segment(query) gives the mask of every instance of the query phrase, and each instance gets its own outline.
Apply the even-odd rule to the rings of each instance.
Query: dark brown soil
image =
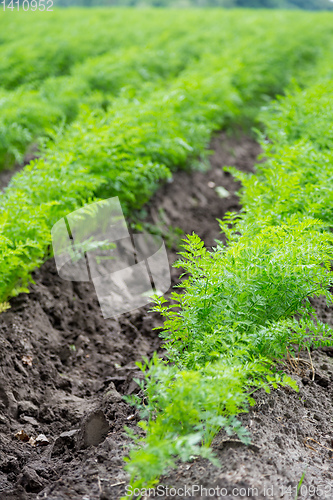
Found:
[[[19,164],[19,163],[15,164],[12,168],[5,168],[0,171],[0,192],[7,186],[12,176],[19,171],[26,165],[38,157],[38,148],[37,144],[31,144],[28,150],[24,156],[23,162]]]
[[[36,271],[30,294],[22,294],[11,301],[11,309],[0,315],[0,499],[91,499],[118,499],[124,494],[127,477],[123,469],[123,460],[129,441],[123,434],[124,425],[135,428],[139,415],[122,400],[122,395],[138,392],[139,388],[132,378],[140,376],[134,362],[160,348],[160,341],[153,328],[161,324],[161,319],[144,308],[115,319],[103,320],[93,285],[63,281],[58,275],[52,259]],[[246,447],[220,433],[212,443],[221,462],[220,468],[213,466],[201,458],[180,466],[161,479],[161,498],[181,498],[185,494],[194,498],[218,498],[218,492],[212,488],[220,487],[220,498],[295,498],[295,488],[306,470],[302,498],[333,498],[332,450],[333,351],[311,353],[315,369],[314,381],[309,370],[294,376],[299,384],[300,392],[280,388],[270,394],[256,393],[257,405],[240,418],[251,431],[253,445]],[[172,182],[162,187],[142,215],[146,222],[154,225],[171,245],[169,253],[170,264],[175,258],[179,236],[172,227],[179,227],[186,233],[197,232],[210,247],[220,235],[216,218],[222,218],[225,212],[239,209],[236,192],[238,186],[228,174],[221,172],[222,165],[235,165],[246,171],[251,170],[260,151],[258,145],[248,137],[230,138],[223,134],[213,139],[211,147],[215,152],[211,159],[211,170],[205,173],[176,173]],[[333,312],[318,298],[316,305],[324,321],[333,324]],[[14,435],[23,430],[27,437],[38,438],[40,444],[21,440]],[[221,185],[232,194],[226,198],[220,198],[214,190]],[[166,488],[185,488],[189,490],[165,492]],[[178,281],[178,271],[172,270],[173,283]],[[312,497],[310,484],[316,493]]]

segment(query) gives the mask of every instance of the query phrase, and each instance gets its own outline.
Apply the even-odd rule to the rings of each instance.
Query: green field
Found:
[[[234,417],[252,403],[251,391],[263,386],[267,391],[279,384],[296,385],[291,379],[275,372],[273,362],[284,357],[291,345],[332,345],[332,330],[315,318],[307,297],[322,294],[331,302],[332,218],[333,66],[331,56],[333,45],[332,14],[257,10],[175,10],[69,9],[46,16],[41,13],[6,13],[0,17],[0,41],[2,53],[0,68],[0,168],[7,168],[21,161],[30,148],[39,146],[39,157],[14,176],[0,199],[0,302],[4,302],[28,288],[32,271],[51,255],[51,228],[57,220],[88,202],[118,195],[127,216],[144,205],[174,170],[195,168],[205,163],[210,136],[216,130],[255,127],[265,154],[254,176],[230,170],[242,182],[241,199],[243,210],[239,215],[230,214],[221,224],[229,243],[209,252],[196,234],[187,238],[180,262],[190,277],[184,283],[185,293],[174,293],[172,306],[160,298],[155,307],[165,317],[164,336],[170,364],[155,358],[145,368],[149,403],[144,409],[146,437],[131,451],[128,467],[134,486],[154,484],[161,473],[178,459],[187,460],[195,454],[214,458],[208,446],[219,428],[224,427],[246,441],[247,434]]]

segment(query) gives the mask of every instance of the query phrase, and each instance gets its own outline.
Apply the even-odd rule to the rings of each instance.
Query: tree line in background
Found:
[[[147,6],[162,7],[216,7],[235,8],[239,7],[258,8],[287,8],[311,10],[333,10],[333,0],[54,0],[55,5],[64,7],[73,6],[84,6],[88,7],[99,6],[106,6],[141,7]]]

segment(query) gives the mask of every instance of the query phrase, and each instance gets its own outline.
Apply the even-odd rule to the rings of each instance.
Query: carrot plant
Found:
[[[207,250],[197,235],[188,236],[176,267],[181,267],[189,277],[181,283],[182,290],[171,294],[171,304],[164,298],[157,298],[154,310],[160,312],[165,319],[162,334],[167,360],[163,361],[155,357],[150,364],[139,365],[146,374],[146,386],[142,384],[149,404],[141,405],[138,397],[127,399],[140,408],[143,419],[139,425],[146,431],[146,438],[136,439],[136,446],[130,452],[127,466],[133,488],[152,486],[167,468],[175,466],[177,459],[187,461],[194,455],[205,457],[219,464],[209,447],[216,432],[222,427],[230,434],[235,432],[244,443],[249,442],[248,434],[235,417],[255,402],[250,395],[261,386],[267,391],[280,385],[288,385],[297,390],[295,382],[289,377],[275,371],[273,361],[283,358],[292,344],[306,342],[309,330],[319,335],[317,345],[331,345],[333,329],[320,322],[308,300],[312,296],[322,294],[332,303],[332,297],[329,288],[333,281],[333,272],[329,269],[333,256],[332,235],[318,231],[319,222],[309,219],[299,221],[292,216],[288,224],[273,228],[266,220],[257,225],[244,227],[241,236],[237,223],[232,230],[228,229],[229,246],[218,245],[213,252]],[[292,318],[296,313],[302,316],[301,323]]]
[[[247,217],[253,220],[269,213],[273,223],[278,223],[291,213],[310,216],[320,219],[329,227],[333,217],[332,206],[333,201],[331,188],[332,170],[332,131],[333,127],[332,112],[332,80],[326,78],[307,89],[295,88],[277,102],[266,108],[261,114],[261,119],[265,123],[270,142],[262,133],[261,140],[263,155],[268,161],[257,165],[256,175],[247,175],[228,168],[242,183],[241,200],[248,213]]]
[[[91,109],[106,109],[118,94],[129,95],[133,98],[151,92],[155,87],[162,88],[167,85],[168,81],[176,76],[194,61],[202,56],[203,45],[198,31],[199,42],[187,32],[173,40],[178,35],[175,29],[157,37],[146,46],[124,47],[93,58],[88,58],[82,63],[73,66],[71,75],[52,77],[43,80],[38,88],[26,84],[12,91],[0,89],[0,167],[10,167],[14,161],[21,162],[23,155],[30,144],[43,137],[53,138],[57,133],[57,128],[62,129],[76,118],[82,106],[87,106]],[[161,43],[165,47],[162,51]]]
[[[172,294],[173,305],[165,307],[166,299],[160,298],[156,309],[166,318],[161,336],[165,339],[170,359],[183,367],[190,368],[200,367],[218,356],[248,343],[249,337],[255,349],[253,353],[274,358],[285,354],[291,333],[287,328],[283,331],[284,320],[297,313],[307,318],[314,312],[307,298],[322,293],[330,303],[332,297],[328,289],[333,279],[330,265],[333,257],[332,236],[328,233],[322,233],[318,230],[319,222],[309,219],[301,221],[292,215],[288,224],[273,227],[263,221],[242,228],[242,235],[238,234],[241,226],[237,223],[229,233],[229,246],[218,245],[213,253],[208,251],[197,235],[188,236],[184,252],[179,252],[182,258],[175,266],[180,267],[190,276],[181,285],[185,292]]]
[[[206,148],[212,131],[249,118],[255,108],[266,100],[261,95],[264,88],[268,94],[289,80],[292,65],[301,70],[309,61],[304,56],[304,31],[298,31],[292,42],[294,58],[287,65],[283,59],[291,52],[288,45],[281,47],[280,38],[291,27],[280,26],[267,42],[264,37],[266,18],[257,24],[248,19],[248,37],[253,41],[252,46],[242,40],[225,48],[223,53],[208,53],[198,58],[169,81],[153,86],[148,82],[147,92],[133,93],[129,88],[110,101],[107,109],[83,105],[77,119],[66,128],[60,129],[53,139],[44,145],[41,158],[33,162],[13,178],[0,201],[0,225],[3,238],[0,243],[0,253],[4,264],[0,266],[0,300],[4,301],[27,288],[32,270],[48,257],[51,240],[50,229],[57,220],[90,200],[118,196],[126,213],[141,207],[147,201],[162,181],[170,177],[172,169],[189,167],[198,157],[204,158],[207,153]],[[243,85],[248,86],[248,80],[240,77],[244,73],[256,74],[257,85],[242,98]],[[257,66],[255,55],[263,42],[268,52],[261,51]],[[280,69],[279,74],[265,76],[277,65]],[[183,65],[171,62],[170,67],[179,70]],[[233,13],[232,22],[237,23],[237,15]]]
[[[9,90],[14,89],[22,85],[32,85],[35,89],[44,80],[49,77],[69,75],[73,66],[89,58],[116,51],[121,47],[126,48],[135,46],[144,47],[149,39],[153,41],[164,32],[168,32],[171,24],[176,37],[183,32],[183,22],[191,22],[191,14],[185,14],[183,20],[177,20],[171,12],[161,16],[158,11],[150,10],[149,14],[131,9],[90,9],[70,8],[68,9],[57,9],[52,12],[48,12],[46,17],[42,11],[29,12],[17,11],[1,12],[0,24],[2,55],[0,63],[0,85],[4,88]]]
[[[140,365],[145,374],[145,382],[140,385],[146,396],[142,403],[138,397],[127,399],[140,408],[142,421],[139,425],[146,433],[144,437],[135,439],[126,464],[132,488],[149,487],[157,483],[161,474],[181,460],[186,461],[194,455],[208,458],[216,464],[216,457],[208,448],[216,432],[223,427],[227,433],[235,432],[246,443],[249,437],[236,419],[237,414],[245,411],[253,403],[252,394],[261,386],[267,391],[280,385],[289,385],[297,390],[296,382],[275,369],[276,361],[284,359],[288,351],[333,344],[333,329],[318,319],[308,298],[320,295],[326,297],[327,304],[332,304],[333,273],[331,269],[333,246],[330,184],[332,177],[330,144],[331,116],[331,81],[326,79],[307,89],[295,87],[262,113],[269,139],[262,133],[262,141],[264,162],[259,164],[255,173],[247,175],[229,168],[242,183],[241,196],[243,207],[240,214],[229,213],[220,223],[228,244],[218,243],[212,252],[206,249],[202,240],[195,234],[187,236],[177,266],[185,271],[180,291],[174,291],[169,299],[156,298],[155,310],[165,318],[161,336],[166,350],[164,361],[155,357],[150,364]]]
[[[183,71],[201,59],[206,67],[201,72],[210,71],[211,54],[220,54],[220,70],[226,65],[231,70],[232,84],[235,90],[242,95],[242,104],[253,104],[249,118],[256,116],[258,105],[282,90],[292,75],[304,79],[312,65],[330,45],[330,20],[319,14],[317,24],[308,13],[297,13],[297,31],[295,31],[295,13],[265,13],[222,11],[184,11],[175,19],[174,11],[159,12],[150,9],[148,22],[146,12],[117,9],[103,11],[105,19],[96,11],[89,11],[90,29],[86,25],[88,12],[79,11],[79,20],[71,10],[66,10],[66,22],[71,23],[71,29],[64,34],[61,29],[64,13],[57,11],[42,22],[39,12],[30,20],[34,29],[27,31],[19,12],[5,13],[0,23],[2,38],[2,58],[0,62],[0,168],[9,167],[14,162],[20,162],[29,145],[43,138],[52,138],[78,116],[82,106],[88,106],[92,111],[97,108],[106,109],[111,106],[115,97],[121,95],[134,100],[166,86]],[[289,42],[282,47],[280,41],[286,38]],[[12,38],[10,29],[15,31],[16,39]],[[259,46],[265,46],[265,51],[258,50]]]
[[[111,22],[100,9],[91,17],[72,22],[78,36],[62,38],[60,11],[51,15],[53,39],[46,36],[50,27],[36,12],[34,32],[23,17],[14,15],[2,31],[3,57],[0,63],[2,119],[0,123],[1,157],[18,159],[31,142],[44,135],[40,157],[14,176],[0,200],[0,309],[8,308],[7,299],[27,289],[33,269],[50,256],[51,228],[57,220],[87,203],[118,195],[126,215],[146,203],[162,181],[170,178],[175,168],[188,168],[208,155],[206,147],[213,131],[233,125],[253,123],[261,107],[261,119],[267,130],[261,138],[265,160],[251,176],[231,170],[242,182],[241,197],[243,209],[239,217],[230,214],[220,223],[229,244],[208,252],[197,235],[188,236],[178,264],[186,274],[182,292],[173,292],[171,304],[158,298],[155,307],[165,318],[162,334],[166,349],[165,362],[157,358],[140,366],[145,373],[146,404],[133,397],[131,402],[140,407],[145,438],[137,438],[126,465],[133,485],[154,484],[166,468],[174,466],[178,458],[185,461],[198,454],[216,461],[209,447],[219,427],[247,442],[249,437],[235,417],[254,403],[251,393],[261,387],[268,391],[280,384],[297,388],[292,379],[275,371],[274,362],[282,358],[292,345],[332,344],[332,330],[317,319],[307,297],[323,294],[330,303],[332,247],[331,220],[331,85],[330,76],[331,19],[317,14],[318,23],[313,22],[313,14],[184,11],[176,23],[173,12],[152,11],[149,20],[142,10],[140,30],[132,29],[136,22],[129,12],[124,28],[124,11],[118,10]],[[274,105],[267,104],[272,96],[284,90],[294,76],[298,83]],[[47,53],[53,40],[64,43],[64,50]],[[319,67],[316,84],[308,88],[308,77],[314,75]],[[97,28],[93,33],[85,33],[88,21]],[[72,21],[75,11],[65,11]],[[53,124],[47,131],[47,116]],[[19,42],[13,38],[14,25]],[[25,97],[31,98],[27,107]]]

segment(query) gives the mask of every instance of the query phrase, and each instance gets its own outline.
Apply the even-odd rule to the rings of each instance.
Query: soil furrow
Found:
[[[149,307],[142,308],[115,319],[103,319],[93,284],[63,281],[57,274],[54,261],[50,260],[35,272],[29,294],[22,294],[11,300],[11,309],[0,315],[0,499],[118,499],[124,493],[127,477],[123,470],[123,459],[130,441],[123,434],[124,425],[135,428],[139,417],[133,409],[122,400],[122,395],[137,393],[139,388],[132,378],[141,377],[134,362],[160,349],[160,341],[154,328],[161,325],[160,316],[148,312]],[[213,497],[206,488],[226,488],[227,494],[222,498],[237,498],[231,488],[259,488],[245,497],[266,498],[295,498],[284,494],[283,488],[294,487],[307,467],[304,485],[333,486],[330,465],[332,443],[331,438],[333,361],[327,352],[311,353],[316,369],[315,381],[308,370],[295,376],[300,386],[300,393],[280,389],[269,395],[258,393],[256,397],[258,404],[241,418],[253,435],[253,446],[246,448],[220,434],[215,438],[213,446],[221,460],[221,467],[217,468],[200,459],[181,466],[161,480],[161,486],[182,488],[200,484],[206,491],[192,491],[192,499]],[[248,137],[231,138],[221,133],[212,140],[211,149],[215,152],[210,159],[211,167],[208,172],[175,173],[172,181],[162,187],[140,214],[145,229],[160,233],[170,247],[168,252],[170,264],[175,260],[181,230],[185,233],[197,232],[209,247],[221,236],[216,218],[222,218],[226,212],[240,209],[235,191],[240,187],[221,167],[232,164],[245,171],[251,171],[260,151],[258,144]],[[318,300],[316,304],[326,322],[332,323],[332,311]],[[23,430],[28,439],[43,435],[38,446],[14,436]],[[172,283],[178,282],[179,270],[172,269]],[[171,492],[163,497],[181,498]]]

